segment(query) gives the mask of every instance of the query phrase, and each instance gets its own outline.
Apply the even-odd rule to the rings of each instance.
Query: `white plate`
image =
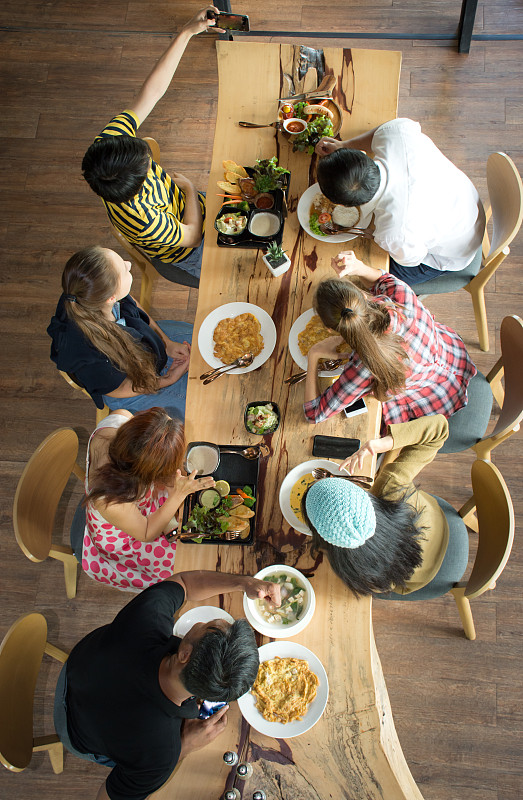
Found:
[[[206,623],[216,619],[224,619],[232,624],[235,620],[229,613],[219,607],[211,606],[198,606],[184,613],[176,622],[173,629],[173,635],[183,638],[195,623]]]
[[[298,336],[305,328],[308,323],[316,313],[313,308],[301,314],[293,324],[289,333],[289,337],[288,342],[289,350],[294,361],[302,370],[307,370],[308,364],[307,357],[302,354],[298,342]],[[317,374],[321,377],[333,377],[340,376],[345,366],[341,365],[338,369],[332,370],[322,370]]]
[[[328,698],[329,688],[327,675],[321,662],[314,653],[302,645],[288,641],[280,640],[266,644],[259,648],[260,663],[272,659],[277,656],[303,659],[308,662],[310,670],[316,674],[319,680],[316,697],[310,704],[306,713],[302,719],[284,724],[265,720],[261,713],[257,710],[254,696],[249,691],[238,699],[238,705],[243,716],[252,728],[265,735],[277,738],[290,738],[300,735],[313,727],[323,714]]]
[[[357,235],[353,234],[342,233],[324,236],[313,233],[309,226],[310,212],[310,208],[315,196],[321,192],[318,182],[306,190],[299,200],[297,208],[297,214],[300,225],[306,233],[316,240],[329,243],[344,242],[357,238]]]
[[[245,313],[252,313],[260,323],[264,345],[260,354],[254,358],[253,362],[249,367],[231,369],[227,374],[241,374],[255,370],[268,360],[274,349],[277,337],[276,328],[272,319],[265,310],[253,304],[242,302],[234,302],[220,306],[213,311],[203,320],[198,333],[198,345],[200,353],[209,366],[214,367],[223,366],[223,362],[214,356],[213,332],[216,326],[221,320]]]
[[[284,517],[288,524],[296,530],[307,535],[311,535],[311,532],[307,525],[299,520],[292,510],[290,502],[290,497],[291,491],[296,481],[317,467],[321,467],[327,469],[334,475],[346,476],[348,473],[340,471],[338,463],[325,459],[315,459],[300,464],[290,471],[281,484],[279,495],[279,500],[280,508]]]

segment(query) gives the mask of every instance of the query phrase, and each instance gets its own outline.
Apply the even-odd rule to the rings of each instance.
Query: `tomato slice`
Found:
[[[328,213],[324,212],[325,213],[321,213],[318,217],[318,221],[320,224],[324,224],[330,221],[332,216]]]

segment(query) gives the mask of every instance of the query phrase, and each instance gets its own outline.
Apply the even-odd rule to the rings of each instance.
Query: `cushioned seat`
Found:
[[[418,284],[412,285],[412,289],[418,296],[422,297],[437,294],[453,292],[465,287],[479,272],[482,264],[482,248],[479,248],[472,262],[462,270],[454,272],[445,272],[439,277],[434,278],[427,282]]]
[[[471,447],[483,438],[489,422],[493,404],[493,394],[489,383],[482,373],[478,372],[476,376],[472,378],[468,386],[468,404],[456,412],[448,419],[449,427],[449,436],[439,453],[454,453],[463,451]]]

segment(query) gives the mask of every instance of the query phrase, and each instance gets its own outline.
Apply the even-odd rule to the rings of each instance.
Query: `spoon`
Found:
[[[288,377],[284,382],[289,385],[294,385],[305,379],[307,375],[307,370]],[[329,371],[337,368],[343,363],[344,359],[339,359],[333,360],[325,360],[322,369]]]
[[[320,467],[317,467],[312,470],[312,476],[317,480],[329,477],[338,477],[358,483],[362,483],[366,486],[371,486],[373,483],[373,479],[369,477],[365,476],[354,475],[336,475],[332,473],[328,470]]]
[[[250,446],[240,450],[224,449],[220,447],[220,454],[229,453],[239,455],[249,460],[253,460],[261,457],[265,457],[270,454],[270,450],[267,445],[261,443],[260,445]]]
[[[245,353],[234,361],[232,364],[225,367],[221,366],[201,375],[200,378],[203,382],[205,386],[216,378],[232,369],[239,367],[246,367],[253,363],[254,357],[252,353]]]
[[[239,121],[238,124],[240,127],[251,128],[258,128],[273,127],[277,129],[281,128],[281,123],[279,120],[274,122],[266,124],[259,124],[248,122],[243,121]]]

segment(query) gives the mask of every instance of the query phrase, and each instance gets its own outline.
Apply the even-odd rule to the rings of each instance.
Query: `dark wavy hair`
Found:
[[[95,502],[102,497],[105,503],[118,503],[135,502],[140,499],[153,483],[162,484],[170,480],[181,466],[185,449],[184,425],[180,420],[171,418],[162,407],[154,407],[137,413],[130,419],[119,427],[109,446],[107,462],[94,472],[89,482],[90,490],[84,502]]]
[[[148,144],[142,139],[125,134],[116,136],[108,136],[97,140],[89,147],[82,161],[82,169],[84,177],[94,192],[108,202],[123,203],[132,199],[139,191],[147,175],[152,155]]]
[[[253,630],[244,618],[236,621],[226,629],[218,628],[211,628],[196,643],[189,659],[180,674],[181,681],[187,690],[196,697],[212,701],[232,702],[249,690],[255,681],[259,666],[258,650]]]
[[[333,570],[356,596],[360,596],[390,591],[393,586],[404,587],[416,568],[422,564],[422,553],[419,539],[423,537],[423,530],[418,527],[419,512],[408,502],[408,495],[395,501],[369,494],[376,516],[376,529],[374,535],[368,539],[359,547],[351,549],[339,547],[325,541],[320,535],[310,520],[307,513],[305,503],[310,486],[302,497],[301,508],[304,518],[312,533],[312,546],[313,552],[323,551],[327,556]]]
[[[331,202],[351,207],[361,205],[370,201],[376,193],[380,185],[380,171],[376,163],[367,155],[359,150],[339,148],[331,153],[319,159],[317,170],[317,176],[321,191]]]

